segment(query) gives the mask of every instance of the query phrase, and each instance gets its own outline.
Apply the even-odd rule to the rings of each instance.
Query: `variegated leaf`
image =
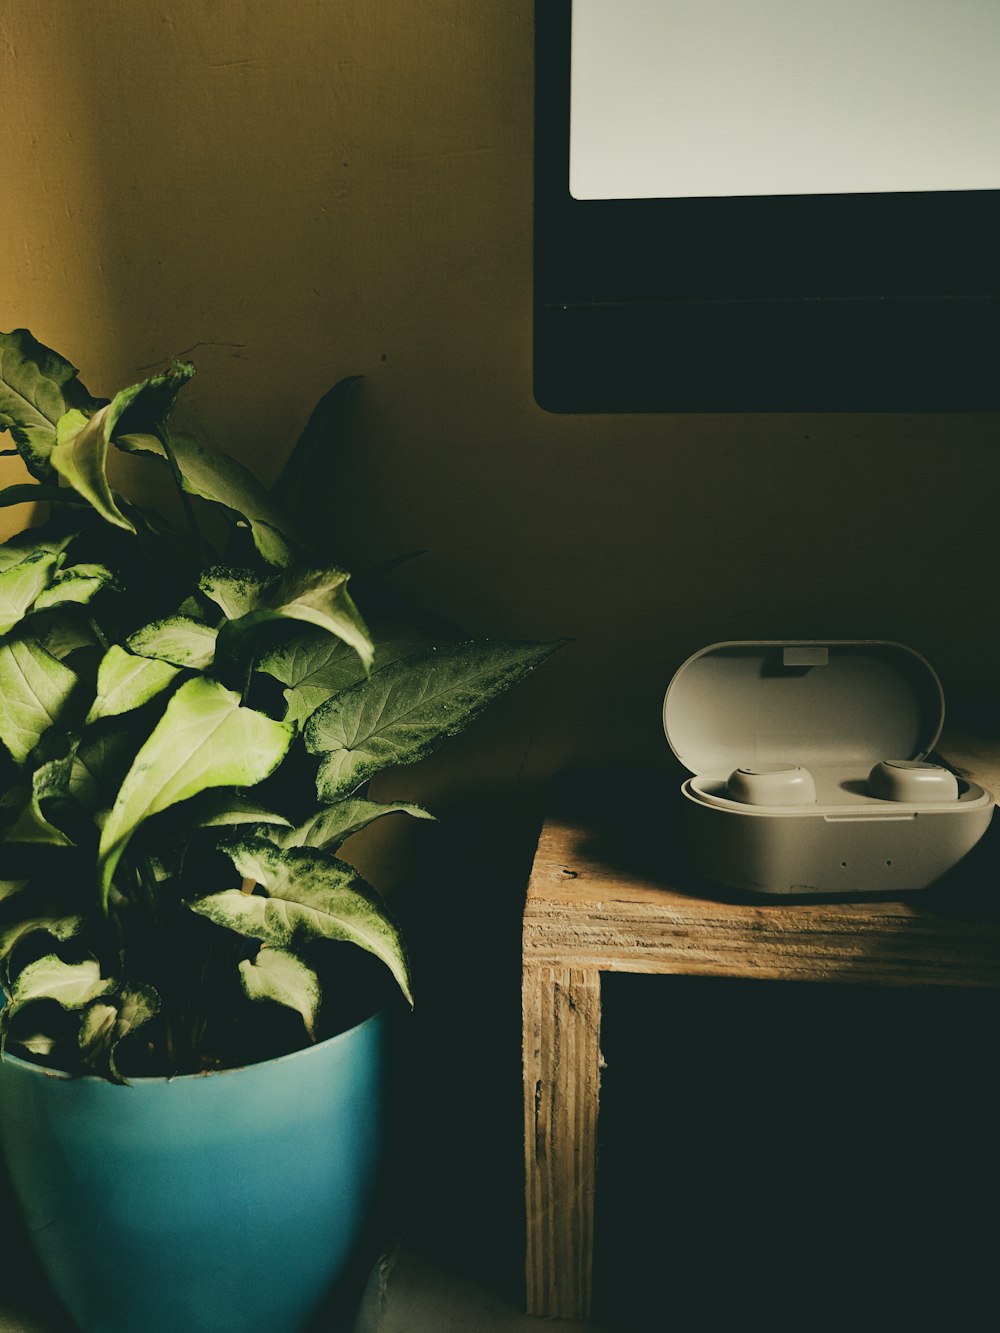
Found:
[[[108,1000],[99,999],[92,1003],[82,1016],[78,1038],[80,1049],[86,1063],[98,1073],[119,1084],[128,1083],[119,1071],[116,1058],[119,1045],[127,1037],[155,1017],[160,1009],[159,997],[154,989],[147,985],[132,984],[126,987]]]
[[[264,824],[279,827],[290,827],[290,821],[282,815],[235,791],[223,788],[204,792],[184,804],[185,823],[192,828],[206,828]]]
[[[126,642],[134,654],[169,662],[176,666],[202,670],[214,661],[217,634],[216,630],[190,617],[175,615],[152,623],[131,634]]]
[[[59,571],[48,588],[43,591],[35,601],[34,609],[40,611],[67,603],[87,604],[102,590],[119,590],[119,585],[113,573],[104,565],[93,563],[81,563]]]
[[[262,945],[254,961],[242,960],[238,966],[246,995],[255,1000],[269,1000],[293,1009],[301,1015],[308,1035],[314,1041],[316,1037],[316,1022],[321,996],[319,980],[315,972],[290,951]]]
[[[51,953],[31,963],[17,976],[12,988],[10,1005],[2,1012],[5,1020],[24,1005],[36,1000],[45,999],[55,1000],[65,1009],[77,1009],[113,989],[115,981],[101,977],[100,964],[95,960],[67,963]]]
[[[327,701],[309,718],[303,732],[308,750],[322,756],[316,785],[321,801],[332,802],[354,790],[361,783],[386,768],[409,764],[427,755],[444,739],[459,732],[493,701],[559,647],[559,643],[485,641],[456,644],[415,654],[394,662]]]
[[[366,676],[357,655],[342,641],[312,628],[304,628],[301,632],[264,651],[257,666],[287,687],[283,692],[287,703],[286,720],[301,728],[312,713],[332,696],[355,684]],[[373,670],[377,672],[394,661],[431,646],[418,627],[393,622],[387,625],[376,625],[372,636],[375,648]]]
[[[79,534],[80,528],[56,532],[50,523],[39,527],[33,527],[16,534],[0,545],[0,571],[20,563],[30,555],[41,552],[57,555],[63,553],[70,544]]]
[[[0,959],[7,957],[19,941],[32,934],[42,932],[61,942],[73,937],[82,929],[85,919],[83,915],[65,915],[57,917],[48,916],[25,919],[0,931]]]
[[[370,667],[374,654],[374,648],[366,627],[347,589],[349,575],[341,569],[323,569],[293,570],[265,584],[254,584],[250,575],[237,579],[237,571],[210,571],[201,582],[201,590],[225,610],[229,607],[239,612],[238,617],[225,622],[219,631],[218,660],[238,663],[248,658],[266,630],[281,622],[296,621],[309,624],[346,643],[358,657],[365,672]]]
[[[372,888],[350,866],[323,852],[310,848],[280,849],[260,838],[252,838],[227,850],[240,874],[264,887],[267,896],[235,889],[212,894],[188,904],[193,910],[228,928],[277,948],[294,948],[309,940],[326,939],[350,942],[378,957],[390,970],[407,999],[412,1003],[408,965],[400,930]]]
[[[404,813],[414,818],[433,820],[434,816],[417,805],[397,802],[381,803],[359,798],[347,798],[333,805],[322,808],[301,825],[288,830],[278,829],[267,832],[268,839],[283,847],[299,846],[333,850],[349,837],[383,816],[397,812]]]

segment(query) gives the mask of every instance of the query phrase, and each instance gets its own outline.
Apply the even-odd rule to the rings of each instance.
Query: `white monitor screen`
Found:
[[[1000,189],[1000,0],[573,0],[569,192],[577,199],[624,199]]]

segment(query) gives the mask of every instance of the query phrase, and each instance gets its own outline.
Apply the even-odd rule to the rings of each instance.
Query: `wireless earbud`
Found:
[[[959,795],[958,782],[954,774],[940,765],[924,760],[884,760],[875,765],[869,774],[868,785],[869,794],[884,800],[907,803],[921,803],[957,800]]]
[[[800,766],[783,763],[761,763],[740,767],[731,774],[727,784],[727,794],[730,798],[747,804],[767,806],[786,806],[814,804],[817,798],[815,783],[810,772]]]

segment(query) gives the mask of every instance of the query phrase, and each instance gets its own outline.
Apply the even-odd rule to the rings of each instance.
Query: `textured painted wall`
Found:
[[[465,748],[506,777],[579,757],[662,757],[659,706],[666,679],[689,652],[720,637],[897,637],[926,651],[956,697],[992,687],[997,636],[991,564],[1000,454],[995,416],[734,415],[559,418],[540,412],[531,398],[532,5],[461,0],[294,0],[10,0],[0,7],[0,87],[3,100],[0,328],[24,325],[75,360],[92,391],[109,392],[180,352],[199,365],[182,417],[271,479],[316,397],[342,373],[367,375],[360,415],[324,502],[354,566],[421,546],[430,553],[398,575],[401,587],[480,634],[572,637],[577,641]]]

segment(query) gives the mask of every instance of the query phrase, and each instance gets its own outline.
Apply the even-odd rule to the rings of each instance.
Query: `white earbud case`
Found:
[[[985,833],[993,814],[994,798],[980,786],[958,781],[922,762],[938,741],[944,716],[943,692],[935,671],[921,655],[902,644],[878,641],[743,641],[714,644],[693,655],[673,675],[663,703],[664,728],[671,748],[692,775],[681,788],[692,862],[698,874],[721,885],[762,894],[831,895],[905,892],[928,887],[966,855]]]

